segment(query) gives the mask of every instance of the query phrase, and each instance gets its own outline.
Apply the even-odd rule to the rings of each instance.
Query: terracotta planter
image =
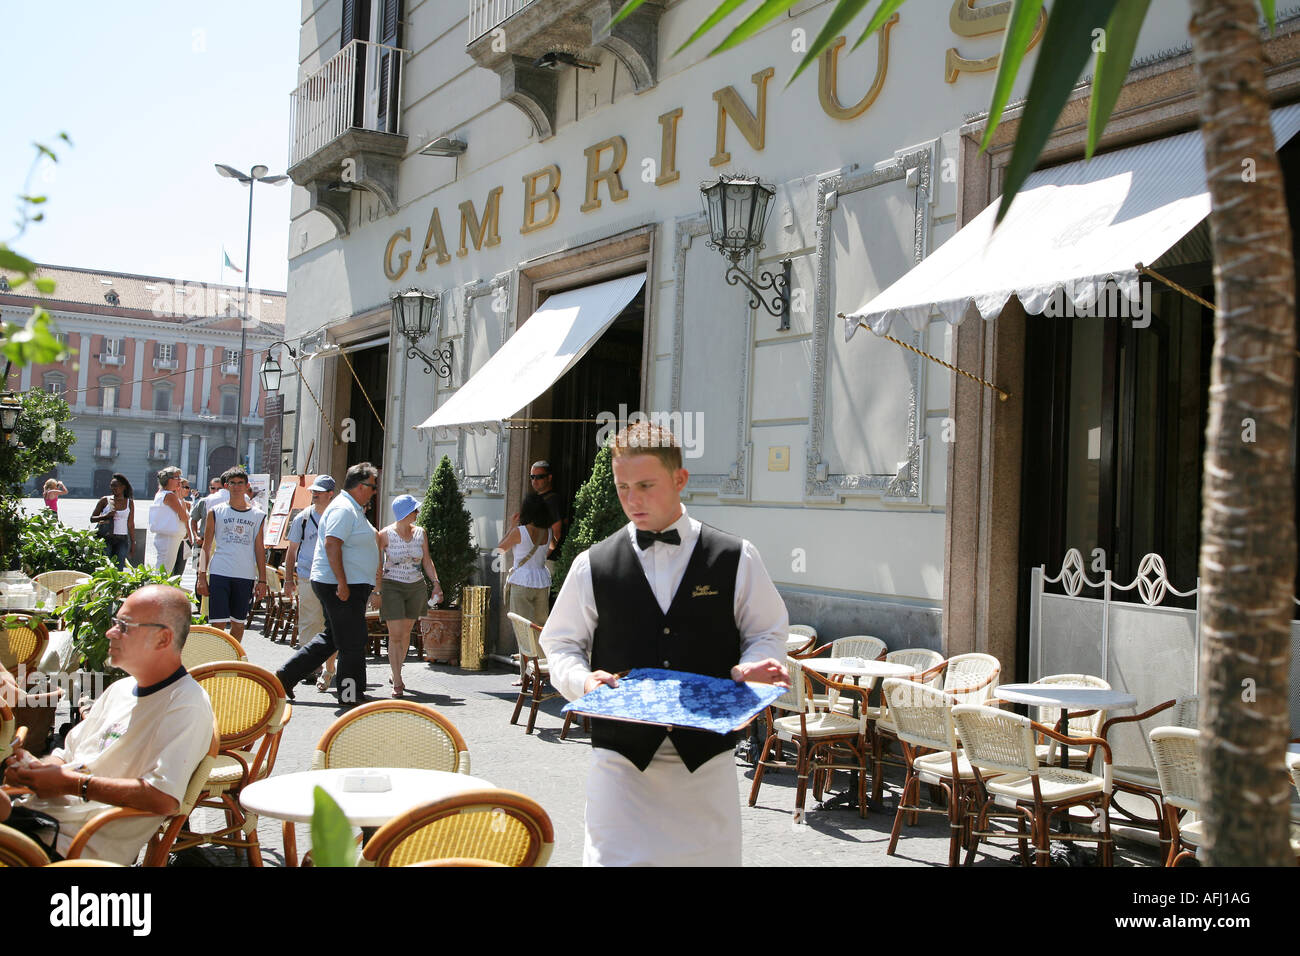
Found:
[[[420,621],[420,630],[424,655],[427,661],[459,666],[460,660],[461,630],[461,611],[457,608],[443,610],[431,609]]]

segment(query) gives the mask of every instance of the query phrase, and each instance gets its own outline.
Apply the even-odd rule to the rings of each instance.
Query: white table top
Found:
[[[406,768],[374,768],[389,777],[392,789],[381,792],[344,792],[342,777],[359,772],[357,768],[340,768],[275,775],[252,784],[243,789],[239,800],[248,811],[278,819],[302,823],[310,822],[314,808],[314,787],[320,784],[336,801],[351,824],[362,827],[378,827],[420,804],[476,789],[496,789],[493,784],[480,778],[460,773]]]
[[[1073,711],[1129,709],[1137,705],[1137,697],[1126,692],[1090,687],[1075,687],[1063,685],[1021,683],[997,685],[994,689],[993,696],[1007,701],[1035,706],[1051,706]]]
[[[858,677],[901,677],[913,675],[918,671],[912,666],[883,661],[849,657],[839,658],[830,657],[804,659],[799,662],[803,668],[826,674],[835,674]]]

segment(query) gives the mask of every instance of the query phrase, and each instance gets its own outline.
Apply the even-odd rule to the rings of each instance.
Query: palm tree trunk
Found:
[[[1204,473],[1200,574],[1203,639],[1200,797],[1208,835],[1201,859],[1213,865],[1284,865],[1295,861],[1288,848],[1289,787],[1283,757],[1288,733],[1288,683],[1292,597],[1296,558],[1291,447],[1296,323],[1291,239],[1284,186],[1271,135],[1256,0],[1189,0],[1212,210],[1216,301],[1215,328]]]

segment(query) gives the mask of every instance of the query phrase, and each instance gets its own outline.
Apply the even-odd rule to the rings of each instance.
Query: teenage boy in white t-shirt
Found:
[[[242,637],[253,598],[265,597],[265,553],[263,535],[265,514],[248,499],[248,477],[243,468],[233,467],[223,474],[222,479],[231,500],[210,507],[206,516],[203,549],[204,558],[196,582],[196,594],[209,597],[209,623],[229,631],[238,641]]]

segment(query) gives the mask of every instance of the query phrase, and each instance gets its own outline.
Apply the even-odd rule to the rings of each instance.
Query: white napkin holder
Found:
[[[391,781],[389,775],[382,771],[370,769],[358,769],[345,774],[342,779],[342,791],[347,792],[386,792],[392,789]]]

